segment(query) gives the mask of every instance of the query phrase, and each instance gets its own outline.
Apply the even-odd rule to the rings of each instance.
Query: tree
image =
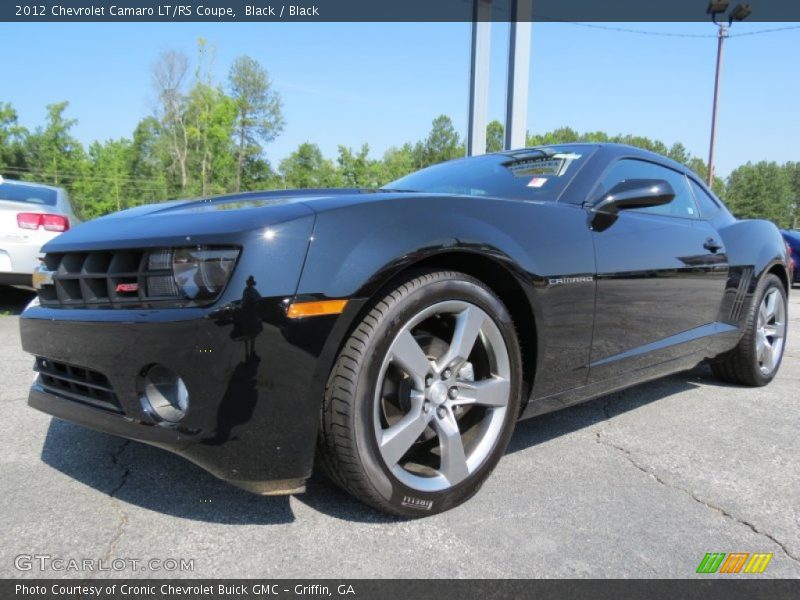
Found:
[[[285,124],[282,113],[282,101],[279,93],[273,90],[268,74],[257,61],[247,56],[242,56],[235,59],[229,73],[230,92],[236,109],[236,129],[237,157],[235,190],[240,191],[246,161],[260,158],[263,151],[261,143],[267,143],[275,139],[282,131]]]
[[[214,85],[212,74],[215,56],[215,49],[209,46],[201,37],[198,41],[198,57],[193,85],[188,94],[183,118],[188,144],[187,164],[190,172],[187,191],[193,194],[207,195],[232,190],[236,172],[235,151],[233,144],[233,136],[236,110],[233,99],[225,94],[220,87]]]
[[[109,140],[104,143],[94,142],[89,146],[87,174],[74,186],[79,199],[81,216],[88,219],[126,208],[135,197],[133,183],[130,176],[133,151],[131,141],[125,138],[117,140]]]
[[[377,161],[369,159],[369,146],[365,143],[356,154],[351,149],[340,145],[338,149],[339,154],[337,159],[339,175],[345,187],[366,188],[375,188],[381,185],[383,177],[383,171]]]
[[[340,184],[341,180],[334,165],[330,160],[323,158],[321,151],[316,144],[305,142],[298,147],[298,149],[280,163],[280,170],[286,188],[318,188],[335,187]]]
[[[181,52],[170,50],[162,53],[152,68],[152,81],[159,100],[159,107],[156,112],[164,132],[171,161],[170,167],[172,171],[178,173],[181,191],[186,190],[188,183],[188,170],[187,165],[189,145],[187,129],[184,119],[187,99],[184,91],[189,62],[188,57]]]
[[[800,162],[788,162],[783,166],[786,171],[791,191],[791,229],[797,230],[800,219]]]
[[[130,174],[132,180],[136,202],[155,202],[169,197],[168,181],[165,175],[170,159],[165,145],[161,126],[156,118],[148,116],[139,123],[134,131],[131,147]]]
[[[576,142],[581,141],[581,136],[574,130],[568,127],[562,127],[550,132],[539,135],[528,133],[526,137],[526,144],[528,147],[544,145],[550,145]]]
[[[218,89],[202,82],[197,82],[190,91],[186,112],[187,134],[190,149],[187,163],[190,167],[190,171],[197,174],[198,180],[190,181],[189,189],[193,193],[206,195],[232,189],[236,168],[235,152],[232,142],[232,137],[235,121],[235,107],[231,98],[226,96]]]
[[[688,166],[691,156],[682,143],[677,142],[672,145],[667,153],[668,157],[675,161]]]
[[[504,127],[502,123],[496,120],[492,120],[486,127],[486,152],[490,153],[502,151],[504,148]]]
[[[415,158],[419,168],[465,156],[465,148],[450,118],[445,115],[440,115],[433,120],[431,129],[425,141],[417,144],[415,148]]]
[[[380,174],[379,179],[382,185],[400,178],[410,173],[415,170],[415,162],[414,149],[409,142],[399,148],[393,147],[388,148],[385,152],[381,163],[378,167]]]
[[[27,178],[59,186],[67,186],[80,177],[85,154],[83,147],[71,134],[71,130],[78,120],[65,118],[64,113],[68,106],[68,101],[47,105],[47,118],[45,128],[39,128],[27,138],[26,155],[29,171]]]
[[[13,174],[22,171],[25,167],[25,145],[28,131],[19,125],[17,111],[8,103],[0,103],[0,170],[9,169]]]
[[[755,164],[749,162],[735,169],[728,178],[726,203],[738,218],[759,218],[771,220],[781,227],[789,227],[791,218],[791,206],[793,202],[791,182],[788,170],[773,162],[762,161]]]

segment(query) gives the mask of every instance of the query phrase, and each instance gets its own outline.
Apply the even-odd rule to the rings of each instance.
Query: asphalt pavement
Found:
[[[259,497],[230,486],[168,452],[92,431],[39,413],[26,405],[27,389],[32,379],[32,359],[20,350],[17,315],[28,296],[0,291],[0,404],[3,416],[0,420],[0,532],[0,577],[199,577],[298,578],[471,577],[475,578],[584,577],[692,578],[706,552],[763,552],[775,555],[760,577],[800,577],[800,289],[790,299],[790,329],[786,354],[778,378],[766,388],[752,389],[719,383],[702,367],[519,424],[506,456],[479,493],[463,506],[442,515],[411,521],[386,517],[339,492],[321,476],[313,478],[305,494],[292,497]],[[95,567],[91,572],[72,569],[86,558]]]

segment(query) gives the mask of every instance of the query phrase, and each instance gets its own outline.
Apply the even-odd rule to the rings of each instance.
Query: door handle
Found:
[[[722,245],[712,238],[709,238],[703,245],[703,247],[713,253],[716,253],[724,247]]]

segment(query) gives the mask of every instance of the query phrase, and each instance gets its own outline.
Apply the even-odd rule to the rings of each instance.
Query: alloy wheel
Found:
[[[402,483],[413,489],[431,492],[445,490],[462,482],[477,470],[492,450],[501,434],[511,393],[511,370],[508,349],[498,326],[482,308],[461,299],[436,303],[419,312],[403,326],[392,342],[381,366],[375,396],[374,425],[380,455],[387,466]]]
[[[759,368],[764,375],[770,375],[775,369],[780,361],[783,351],[787,324],[786,313],[786,305],[783,297],[779,290],[773,287],[767,291],[759,308],[756,335],[756,355]]]

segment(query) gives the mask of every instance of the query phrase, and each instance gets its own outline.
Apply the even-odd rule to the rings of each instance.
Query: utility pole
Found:
[[[729,35],[730,27],[734,21],[742,21],[750,15],[752,10],[749,4],[738,4],[729,15],[727,24],[717,22],[718,15],[724,15],[728,8],[729,0],[711,0],[705,12],[711,16],[712,22],[718,27],[718,38],[716,68],[712,113],[707,180],[707,185],[711,188],[714,176],[714,158],[716,134],[716,126],[719,98],[720,82],[723,56],[724,42]]]
[[[719,96],[720,80],[723,56],[724,41],[728,34],[729,29],[727,25],[723,24],[718,24],[718,41],[716,67],[716,72],[714,89],[711,126],[707,180],[707,184],[709,188],[712,186],[714,174],[714,157],[716,133],[716,126]]]

